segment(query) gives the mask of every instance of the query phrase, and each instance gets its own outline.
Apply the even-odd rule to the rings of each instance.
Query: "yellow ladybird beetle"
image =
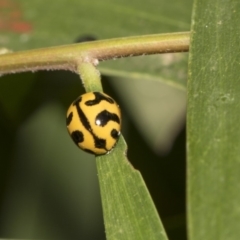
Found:
[[[112,98],[106,94],[101,92],[90,92],[82,95],[75,100],[70,106],[67,112],[67,117],[66,122],[68,131],[73,140],[77,146],[87,152],[97,155],[105,154],[109,152],[115,145],[118,139],[120,134],[121,122],[121,114],[120,109],[116,102]]]

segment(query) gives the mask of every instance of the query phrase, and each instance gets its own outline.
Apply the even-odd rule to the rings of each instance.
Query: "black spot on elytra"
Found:
[[[95,147],[97,148],[101,148],[106,149],[106,140],[104,139],[96,138],[95,141]]]
[[[114,100],[111,98],[106,96],[99,92],[93,92],[94,96],[95,94],[95,99],[93,100],[89,100],[84,103],[88,106],[92,106],[98,104],[102,101],[104,100],[112,104],[114,103]]]
[[[97,125],[104,127],[109,121],[113,121],[119,123],[120,125],[120,120],[117,114],[108,112],[107,110],[103,110],[103,111],[99,113],[96,117],[96,118],[95,122],[99,121],[101,123]]]
[[[73,112],[71,112],[67,117],[66,122],[66,124],[68,127],[71,122],[73,117]]]
[[[76,144],[80,143],[84,141],[84,136],[82,132],[78,130],[74,131],[71,133],[71,136],[73,140]]]
[[[111,136],[115,139],[118,139],[119,135],[119,132],[115,129],[114,128],[111,132]]]

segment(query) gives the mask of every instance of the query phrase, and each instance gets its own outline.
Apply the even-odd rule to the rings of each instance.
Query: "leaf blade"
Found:
[[[97,164],[100,186],[102,201],[104,216],[105,227],[108,240],[118,239],[119,240],[123,239],[126,240],[156,239],[167,240],[167,237],[156,210],[145,184],[139,172],[134,169],[130,164],[127,159],[122,153],[126,151],[126,144],[121,136],[115,149],[110,154],[97,157]]]
[[[226,1],[205,1],[195,1],[194,7],[192,33],[192,42],[190,54],[189,65],[188,100],[187,130],[188,142],[188,209],[189,235],[190,239],[198,240],[203,239],[238,239],[240,232],[237,224],[240,220],[240,214],[238,205],[240,199],[239,188],[239,183],[240,179],[238,170],[240,166],[239,152],[240,134],[238,120],[240,116],[239,93],[240,89],[239,78],[239,67],[236,59],[239,59],[239,47],[238,40],[239,31],[234,27],[240,18],[240,14],[236,11],[240,6],[239,2],[230,0]]]

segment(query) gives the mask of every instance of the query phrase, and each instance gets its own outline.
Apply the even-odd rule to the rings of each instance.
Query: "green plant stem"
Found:
[[[0,74],[21,72],[43,70],[52,70],[61,69],[75,71],[76,73],[78,64],[82,62],[96,62],[96,60],[101,61],[116,58],[131,56],[145,55],[161,53],[180,52],[188,51],[189,47],[190,32],[182,32],[178,33],[161,34],[131,37],[112,39],[69,45],[47,48],[10,53],[4,54],[0,56]]]
[[[83,62],[78,64],[77,70],[80,76],[86,92],[96,91],[103,92],[100,73],[93,63],[89,62]]]

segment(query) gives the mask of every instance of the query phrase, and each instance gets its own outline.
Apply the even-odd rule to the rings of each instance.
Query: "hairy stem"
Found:
[[[145,55],[161,53],[180,52],[188,51],[190,39],[190,32],[183,32],[181,33],[175,33],[151,35],[131,37],[103,40],[70,45],[47,48],[11,53],[0,55],[0,74],[22,72],[26,71],[47,70],[64,69],[66,70],[77,71],[78,64],[82,62],[96,62],[96,60],[101,61],[116,58],[131,56]]]
[[[92,63],[88,62],[83,62],[78,65],[77,70],[80,76],[86,92],[97,91],[101,92],[103,91],[101,81],[100,73],[96,67]]]

